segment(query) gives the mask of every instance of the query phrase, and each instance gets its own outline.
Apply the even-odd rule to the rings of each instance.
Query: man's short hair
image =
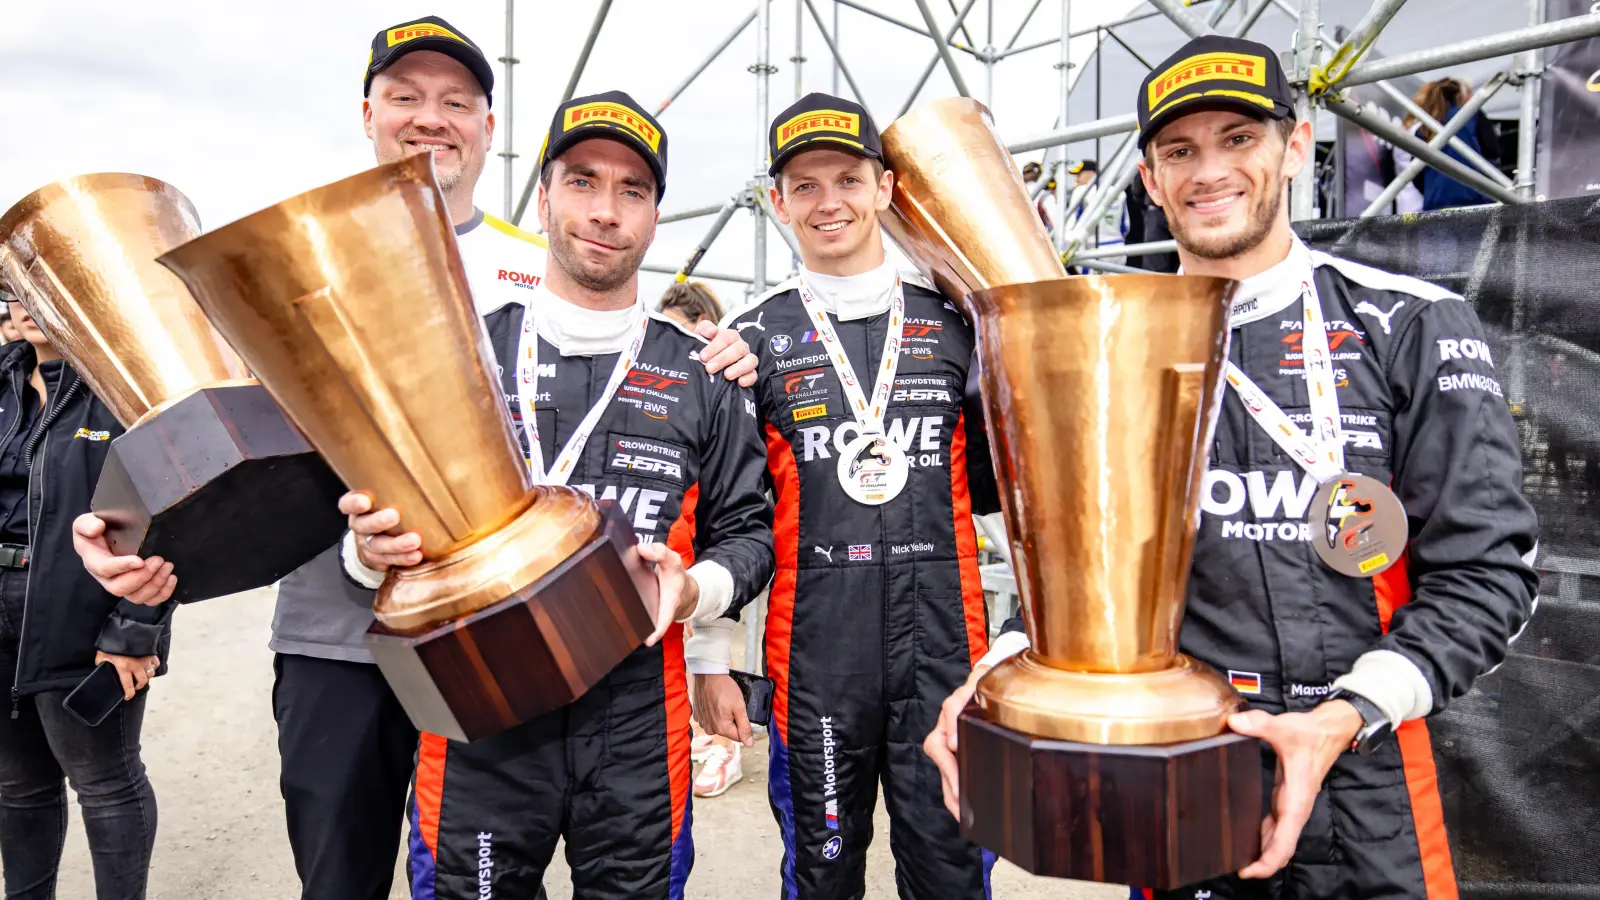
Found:
[[[721,305],[709,286],[700,281],[683,281],[673,283],[663,295],[661,303],[661,312],[665,314],[676,309],[691,326],[699,321],[706,320],[715,323],[722,319],[723,311]]]

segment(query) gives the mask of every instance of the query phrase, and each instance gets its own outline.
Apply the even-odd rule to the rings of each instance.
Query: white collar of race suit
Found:
[[[1230,322],[1232,327],[1236,328],[1274,315],[1300,299],[1302,285],[1311,283],[1315,264],[1310,250],[1297,236],[1293,236],[1289,253],[1283,260],[1266,270],[1241,280],[1234,296]]]
[[[1314,264],[1310,249],[1295,235],[1286,258],[1269,269],[1241,281],[1234,297],[1230,323],[1235,328],[1275,315],[1301,299],[1303,285],[1310,284],[1313,278]]]
[[[639,323],[640,307],[636,305],[625,309],[601,311],[578,306],[560,297],[541,284],[528,302],[538,305],[538,335],[556,348],[562,357],[597,356],[623,352],[627,348]]]
[[[887,255],[883,264],[867,272],[850,276],[835,276],[816,273],[802,267],[801,278],[824,309],[842,321],[856,320],[884,313],[889,308],[898,272],[896,267]]]

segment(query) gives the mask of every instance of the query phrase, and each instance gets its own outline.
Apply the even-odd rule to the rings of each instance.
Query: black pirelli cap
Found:
[[[442,53],[455,59],[467,68],[479,83],[492,107],[493,71],[487,58],[477,45],[440,17],[430,16],[397,25],[379,32],[373,39],[364,81],[364,96],[369,95],[374,76],[408,53],[424,49]]]
[[[656,201],[658,206],[664,193],[667,167],[667,137],[659,122],[628,94],[619,90],[571,99],[557,107],[538,160],[540,169],[578,143],[592,138],[606,138],[618,141],[632,148],[645,159],[657,180]]]
[[[842,150],[869,159],[882,159],[882,146],[879,131],[868,113],[857,103],[823,93],[810,93],[777,115],[769,127],[769,176],[775,176],[798,153],[808,149],[828,148]]]
[[[1141,150],[1156,133],[1169,122],[1188,113],[1224,108],[1267,119],[1279,120],[1294,117],[1293,96],[1277,56],[1267,45],[1232,37],[1210,36],[1193,39],[1151,71],[1141,84],[1136,102],[1139,125],[1139,146]]]

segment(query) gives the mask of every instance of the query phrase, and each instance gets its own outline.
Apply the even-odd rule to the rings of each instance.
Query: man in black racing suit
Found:
[[[972,515],[997,508],[982,421],[966,391],[974,347],[972,330],[955,306],[919,284],[906,283],[886,255],[876,216],[888,203],[892,175],[884,172],[876,129],[862,107],[841,98],[812,93],[776,117],[770,131],[774,207],[795,232],[804,265],[800,276],[728,317],[759,357],[757,391],[774,498],[777,565],[765,631],[766,672],[777,685],[770,735],[769,794],[784,842],[783,895],[789,899],[861,897],[879,780],[883,785],[901,898],[984,898],[993,857],[966,840],[939,808],[938,775],[917,746],[937,718],[940,700],[965,678],[987,649],[988,633]],[[853,497],[842,484],[840,463],[865,430],[829,354],[831,328],[867,396],[895,354],[882,432],[906,460],[906,482],[898,495],[874,505]],[[737,721],[706,721],[728,654],[705,649],[717,629],[698,625],[690,656],[702,725],[731,737],[749,737],[735,691],[724,691]],[[903,323],[897,344],[887,348],[897,291],[903,296]],[[814,321],[801,295],[808,291],[825,320]]]
[[[1228,674],[1250,706],[1228,725],[1264,741],[1265,778],[1277,782],[1261,859],[1239,873],[1170,893],[1175,897],[1455,897],[1456,891],[1425,718],[1468,691],[1476,678],[1499,663],[1534,609],[1537,519],[1521,493],[1519,441],[1481,325],[1462,298],[1430,284],[1310,251],[1292,234],[1283,198],[1288,181],[1310,155],[1309,127],[1295,121],[1275,54],[1258,43],[1213,37],[1195,40],[1153,72],[1140,94],[1144,184],[1169,215],[1185,271],[1239,279],[1233,306],[1230,360],[1303,430],[1311,430],[1302,313],[1308,297],[1322,310],[1347,470],[1391,486],[1404,506],[1410,536],[1404,557],[1372,578],[1348,577],[1323,564],[1310,544],[1318,521],[1306,517],[1318,485],[1254,420],[1235,389],[1226,391],[1207,476],[1180,649]],[[925,747],[946,772],[946,803],[954,801],[954,721],[981,672],[952,697]],[[1245,61],[1246,74],[1237,80],[1207,64],[1220,53]],[[1027,644],[1018,619],[996,643],[1012,651]]]
[[[665,173],[666,142],[658,124],[624,93],[614,92],[570,100],[559,107],[543,157],[539,207],[551,244],[546,279],[521,302],[504,302],[483,312],[514,424],[544,483],[565,483],[621,505],[662,585],[656,634],[571,705],[470,745],[424,733],[419,748],[410,809],[410,873],[414,896],[458,900],[483,896],[531,897],[538,893],[558,839],[564,836],[575,898],[681,898],[694,857],[690,804],[690,713],[682,646],[683,622],[736,609],[765,586],[772,574],[771,507],[764,494],[764,458],[749,390],[706,371],[700,360],[707,341],[637,302],[637,267],[651,239]],[[385,534],[396,522],[383,511],[353,516],[347,571],[370,582],[377,573],[363,563],[414,564],[414,541]],[[572,441],[593,410],[597,415],[586,442]],[[534,409],[537,445],[522,416]]]

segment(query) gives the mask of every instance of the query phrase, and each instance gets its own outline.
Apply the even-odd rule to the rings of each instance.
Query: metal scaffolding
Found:
[[[1130,133],[1138,128],[1135,115],[1121,114],[1073,124],[1068,105],[1074,83],[1071,39],[1093,35],[1098,56],[1111,40],[1148,67],[1150,62],[1116,33],[1118,27],[1164,15],[1188,36],[1213,35],[1229,11],[1239,9],[1230,35],[1247,37],[1270,5],[1299,25],[1285,56],[1298,116],[1313,123],[1320,108],[1368,131],[1415,158],[1360,215],[1379,215],[1424,168],[1434,169],[1502,203],[1526,203],[1533,198],[1540,49],[1600,35],[1600,12],[1549,23],[1541,22],[1542,0],[1526,0],[1530,20],[1525,28],[1383,59],[1363,60],[1407,0],[1377,0],[1341,41],[1322,29],[1322,0],[1149,0],[1153,9],[1090,28],[1072,30],[1072,0],[1053,0],[1060,10],[1059,29],[1050,37],[1020,45],[1030,26],[1047,27],[1036,15],[1046,0],[1033,0],[1003,48],[994,41],[997,0],[984,0],[985,41],[979,46],[968,23],[980,0],[946,0],[947,22],[928,0],[833,0],[832,19],[826,22],[816,0],[788,0],[795,16],[795,91],[800,97],[804,23],[808,18],[830,53],[833,91],[839,93],[841,78],[851,97],[871,109],[840,48],[841,11],[869,16],[934,43],[933,51],[899,113],[914,105],[934,70],[943,66],[960,96],[973,96],[956,58],[959,53],[984,65],[984,101],[993,104],[995,64],[1025,52],[1059,45],[1059,82],[1054,124],[1040,133],[1007,143],[1010,152],[1021,153],[1127,134],[1097,177],[1099,182],[1079,216],[1069,216],[1065,153],[1057,163],[1053,237],[1066,262],[1106,272],[1140,271],[1106,259],[1175,252],[1173,240],[1094,249],[1089,240],[1096,224],[1137,175],[1140,153]],[[668,95],[657,111],[662,113],[755,24],[755,59],[746,69],[755,76],[756,129],[752,170],[738,190],[722,202],[698,205],[662,215],[662,224],[715,216],[701,241],[679,267],[645,264],[644,271],[745,283],[753,295],[767,290],[767,240],[769,223],[799,259],[793,235],[778,222],[769,204],[766,147],[771,77],[771,0],[759,0]],[[1390,82],[1395,78],[1518,53],[1512,68],[1486,79],[1469,103],[1446,123],[1437,122]],[[1509,85],[1521,92],[1516,179],[1509,178],[1455,136],[1496,92]],[[756,228],[750,274],[701,271],[701,260],[740,209],[748,211]],[[1369,84],[1414,117],[1433,136],[1426,141],[1405,130],[1375,104],[1359,104],[1345,92],[1351,87]],[[1291,214],[1296,220],[1320,216],[1314,159],[1291,187]],[[612,2],[601,0],[562,99],[573,97]],[[531,170],[511,219],[520,222],[540,174]],[[509,91],[513,58],[510,47],[513,0],[507,1],[506,83]],[[508,137],[505,149],[508,209],[513,155]],[[752,627],[746,653],[754,665],[758,627]],[[1012,0],[1008,7],[1019,10],[1025,0]],[[895,7],[903,17],[879,7]]]
[[[1529,23],[1525,28],[1379,60],[1362,60],[1407,0],[1377,0],[1341,42],[1322,29],[1320,0],[1170,0],[1148,0],[1153,8],[1104,25],[1072,30],[1071,0],[1054,0],[1060,9],[1059,30],[1048,38],[1021,44],[1030,27],[1046,27],[1037,14],[1046,0],[1033,0],[1003,48],[995,43],[996,0],[982,0],[987,32],[981,47],[968,24],[981,0],[947,0],[947,22],[929,0],[832,0],[831,21],[825,19],[818,0],[790,0],[796,23],[794,56],[796,96],[800,95],[804,22],[808,18],[830,53],[835,90],[841,82],[865,108],[865,95],[839,47],[842,10],[871,17],[933,42],[933,51],[899,113],[913,107],[934,70],[943,67],[960,96],[973,96],[955,55],[966,55],[985,66],[984,100],[993,102],[995,64],[1018,54],[1059,45],[1059,81],[1055,124],[1047,132],[1008,143],[1015,154],[1133,132],[1138,124],[1131,113],[1071,124],[1068,104],[1074,80],[1070,38],[1094,36],[1098,54],[1112,40],[1142,62],[1148,61],[1116,33],[1117,27],[1163,15],[1189,36],[1211,35],[1227,13],[1241,6],[1233,35],[1246,37],[1270,5],[1297,20],[1300,26],[1286,56],[1298,114],[1314,122],[1316,109],[1325,109],[1411,154],[1414,159],[1361,214],[1379,215],[1424,167],[1435,169],[1502,203],[1527,202],[1532,196],[1541,48],[1600,35],[1600,13],[1543,24],[1541,0],[1527,0]],[[765,133],[770,95],[771,0],[759,0],[668,95],[657,111],[662,113],[754,24],[757,50],[748,71],[756,76],[757,133],[754,171],[730,201],[667,213],[663,223],[717,215],[707,237],[673,274],[690,276],[735,209],[748,210],[756,229],[751,274],[714,276],[747,284],[753,293],[767,289],[767,225],[794,250],[793,235],[776,220],[767,197]],[[1455,136],[1471,117],[1463,114],[1450,123],[1436,122],[1390,82],[1398,77],[1518,53],[1514,67],[1485,81],[1473,111],[1504,85],[1522,93],[1516,178],[1509,178]],[[1081,214],[1071,217],[1063,159],[1057,164],[1054,238],[1065,259],[1088,267],[1110,269],[1096,257],[1172,252],[1170,242],[1130,245],[1102,255],[1089,248],[1094,225],[1136,178],[1140,155],[1132,141],[1124,141],[1098,175],[1100,185]],[[1374,105],[1353,102],[1345,89],[1370,83],[1435,136],[1427,142],[1403,130]],[[1296,220],[1319,216],[1315,166],[1308,164],[1291,189],[1291,213]],[[612,4],[601,0],[562,99],[574,93]],[[520,223],[539,173],[530,171],[515,209],[510,209],[511,171],[516,157],[506,139],[507,212]],[[514,58],[510,42],[513,0],[507,1],[506,80],[509,89]]]

